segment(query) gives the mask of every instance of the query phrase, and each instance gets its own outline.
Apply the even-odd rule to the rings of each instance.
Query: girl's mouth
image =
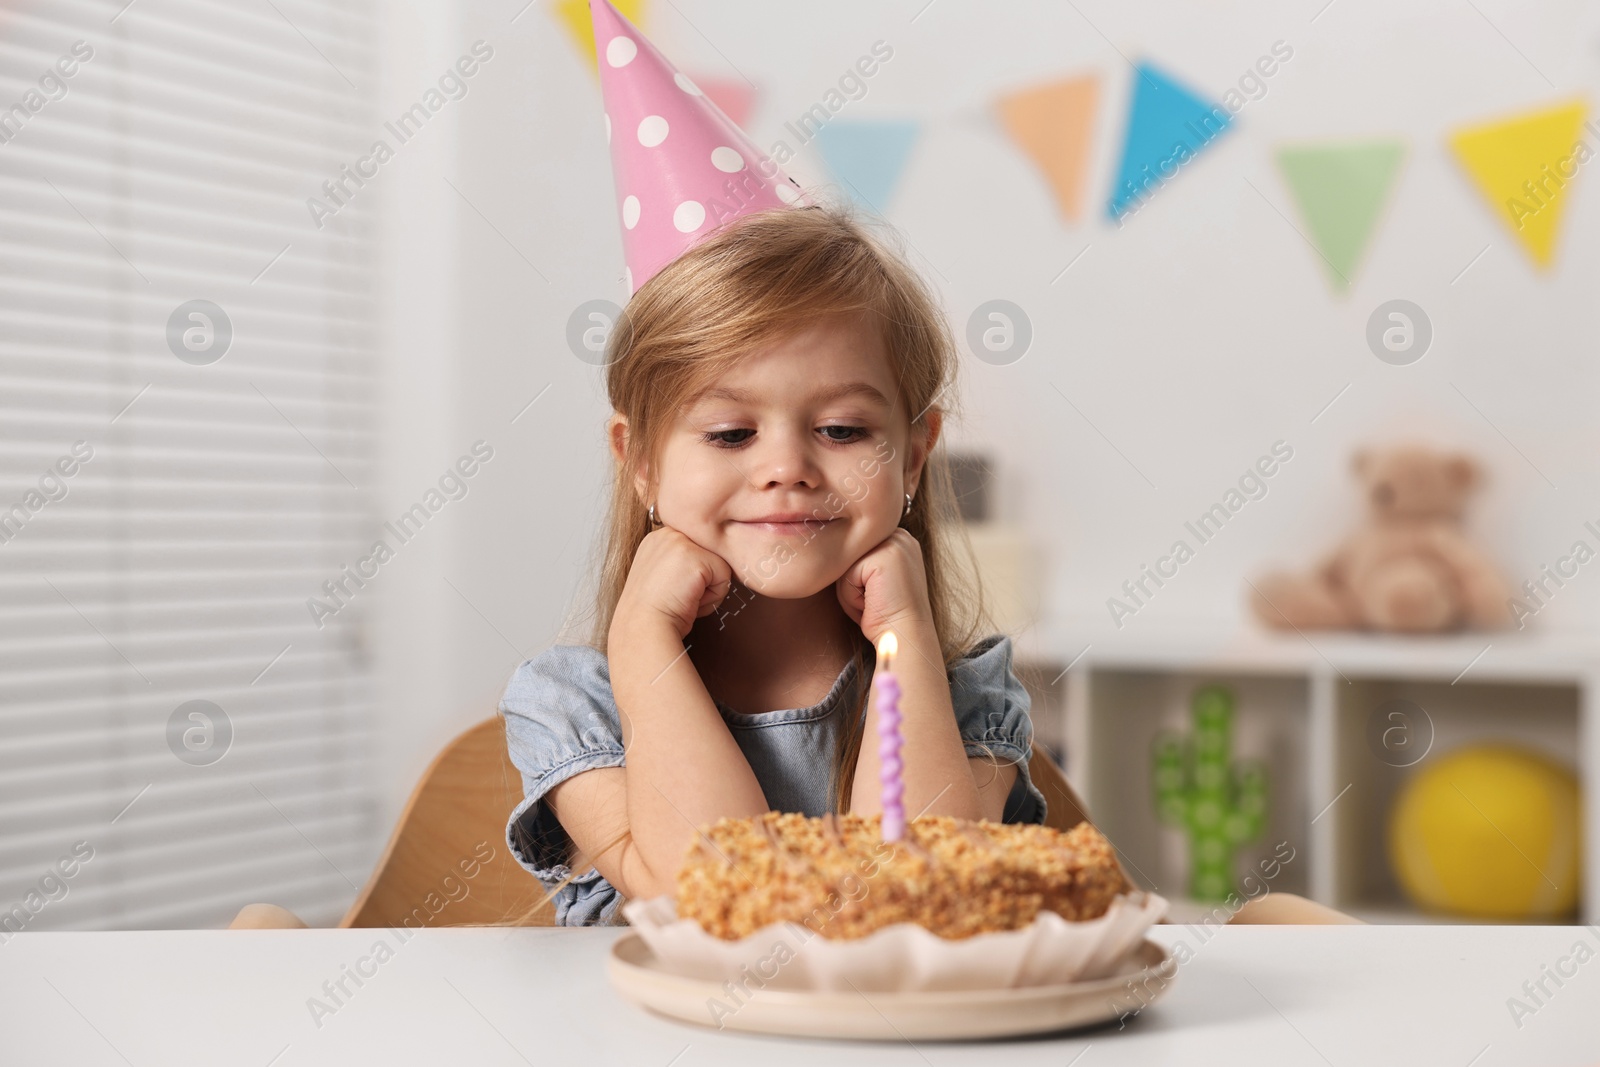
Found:
[[[801,535],[820,531],[836,521],[832,519],[826,520],[810,518],[796,521],[741,521],[737,524],[754,529],[785,536]]]

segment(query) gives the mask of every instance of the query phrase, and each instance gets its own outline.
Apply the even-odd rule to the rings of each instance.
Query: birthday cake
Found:
[[[909,821],[899,841],[881,839],[881,817],[830,813],[820,818],[771,811],[754,817],[723,818],[703,829],[676,875],[676,915],[696,921],[707,933],[725,940],[738,940],[774,922],[796,922],[829,939],[853,939],[898,922],[911,922],[949,940],[1026,927],[1045,911],[1075,923],[1103,916],[1115,898],[1131,890],[1106,838],[1086,821],[1065,832],[1039,824],[1007,824],[934,815]]]

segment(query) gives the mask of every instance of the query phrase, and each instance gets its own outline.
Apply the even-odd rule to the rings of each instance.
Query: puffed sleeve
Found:
[[[1012,643],[1009,636],[995,635],[984,639],[948,670],[952,701],[967,756],[985,756],[985,745],[996,759],[1016,763],[1018,775],[1004,806],[1003,823],[1044,823],[1047,803],[1041,790],[1032,782],[1027,765],[1032,755],[1031,697],[1012,669]]]
[[[553,787],[586,770],[624,765],[624,752],[619,717],[610,688],[608,659],[598,649],[584,645],[555,645],[517,666],[499,705],[505,725],[509,756],[522,775],[524,798],[509,816],[506,833],[511,855],[549,890],[572,872],[565,861],[571,840],[542,799]],[[565,885],[553,899],[557,926],[577,926],[613,923],[623,898],[594,868]]]

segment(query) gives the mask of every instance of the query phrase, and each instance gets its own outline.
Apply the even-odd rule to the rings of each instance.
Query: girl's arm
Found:
[[[770,809],[751,767],[729,731],[688,655],[684,641],[697,619],[712,613],[731,587],[730,565],[669,526],[648,533],[638,547],[608,632],[607,654],[609,682],[618,713],[625,765],[587,770],[550,790],[551,810],[582,853],[622,895],[636,899],[670,893],[682,862],[700,826],[725,816],[744,817]]]
[[[627,898],[653,896],[658,888],[628,830],[626,774],[623,766],[587,770],[564,781],[546,793],[545,803],[577,847],[577,853],[571,858],[570,866],[573,876],[585,873],[592,865],[618,893]]]
[[[1364,924],[1362,920],[1292,893],[1274,891],[1245,902],[1228,921],[1229,925],[1249,924]]]
[[[993,774],[988,759],[969,760],[960,734],[938,637],[930,621],[916,618],[886,628],[894,630],[899,647],[893,668],[901,687],[901,751],[904,814],[908,821],[920,815],[948,815],[973,821],[987,816],[999,822],[1011,783],[999,790],[1001,775]],[[852,788],[851,811],[868,816],[881,813],[878,747],[878,711],[875,691],[870,700]],[[979,793],[978,782],[984,782],[988,808]],[[1013,777],[1017,771],[1012,764],[1007,768]]]
[[[1005,804],[1018,775],[1017,764],[986,756],[968,757],[968,764],[978,790],[981,818],[994,822],[1003,822]]]
[[[696,836],[697,827],[725,816],[744,818],[770,809],[754,773],[720,715],[672,624],[638,617],[614,628],[609,638],[610,678],[619,713],[626,761],[624,765],[626,828],[637,863],[624,876],[633,892],[623,894],[649,896],[671,892],[675,876]]]

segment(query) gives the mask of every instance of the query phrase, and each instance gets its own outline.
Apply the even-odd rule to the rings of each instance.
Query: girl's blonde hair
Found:
[[[844,205],[818,204],[746,214],[722,227],[663,268],[638,289],[608,339],[606,383],[611,406],[628,420],[626,459],[616,465],[587,643],[606,653],[610,626],[639,544],[651,530],[646,506],[635,490],[636,474],[644,470],[654,500],[661,443],[691,398],[738,364],[747,354],[792,335],[827,316],[865,312],[880,328],[891,365],[913,437],[927,428],[927,413],[940,411],[948,427],[958,363],[956,343],[936,300],[902,255]],[[970,543],[960,522],[943,432],[927,457],[911,510],[901,523],[920,543],[933,619],[947,668],[994,626],[985,607]],[[832,810],[849,808],[875,650],[861,634],[853,655],[857,691],[848,697],[833,769]],[[572,872],[520,918],[528,919],[572,879],[594,865],[571,843],[568,859]]]

